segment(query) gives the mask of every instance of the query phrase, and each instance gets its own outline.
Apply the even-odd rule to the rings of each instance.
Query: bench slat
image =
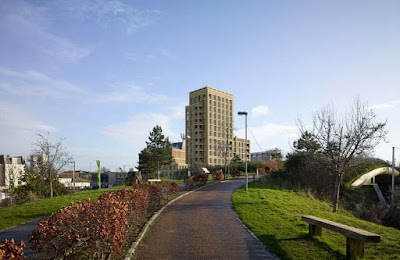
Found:
[[[335,222],[308,215],[309,216],[302,216],[302,221],[304,221],[310,224],[320,226],[327,229],[340,233],[348,237],[362,241],[368,243],[378,243],[382,240],[381,239],[380,235],[376,234],[349,226]]]

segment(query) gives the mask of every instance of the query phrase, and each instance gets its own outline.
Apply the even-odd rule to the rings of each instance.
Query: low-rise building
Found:
[[[58,175],[58,179],[60,183],[61,183],[67,188],[73,188],[74,186],[74,176],[75,178],[75,188],[78,189],[83,189],[91,186],[91,181],[87,179],[82,178],[79,176],[80,172],[79,171],[74,173],[69,171],[70,172],[64,172]]]
[[[7,188],[11,186],[17,186],[21,184],[21,178],[25,172],[25,168],[26,160],[25,156],[19,155],[0,155],[0,188]]]
[[[252,161],[252,157],[250,157],[250,140],[247,139],[247,146],[246,144],[246,140],[235,136],[233,139],[232,146],[232,153],[234,153],[230,156],[234,157],[236,155],[243,161],[245,161],[246,155],[246,148],[247,150],[247,161]]]
[[[165,167],[164,171],[168,173],[174,173],[178,171],[183,170],[188,168],[188,166],[186,162],[186,151],[185,142],[177,142],[171,144],[171,152],[173,160],[171,164],[170,165]]]
[[[267,150],[263,152],[257,152],[251,153],[251,160],[255,162],[266,161],[278,160],[282,159],[282,153],[280,149],[276,148],[275,149]]]

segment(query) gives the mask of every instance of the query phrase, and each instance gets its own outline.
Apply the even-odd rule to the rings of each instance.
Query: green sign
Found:
[[[100,161],[98,160],[96,160],[96,162],[98,166],[98,177],[97,175],[98,179],[98,186],[100,190],[101,187],[101,176],[100,172],[101,170],[100,165]]]

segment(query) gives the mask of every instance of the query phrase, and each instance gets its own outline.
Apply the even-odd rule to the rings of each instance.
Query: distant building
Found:
[[[91,186],[91,181],[87,179],[82,178],[79,176],[80,172],[78,171],[74,173],[72,172],[64,172],[58,175],[58,179],[60,183],[64,184],[65,187],[69,188],[73,188],[74,186],[74,174],[75,176],[75,188],[78,189],[83,189],[88,187]]]
[[[109,172],[104,172],[100,174],[101,182],[101,187],[112,187],[116,186],[123,185],[127,176],[127,173],[121,172],[113,172],[107,171]],[[85,185],[85,187],[92,186],[98,186],[98,173],[96,172],[80,171],[76,171],[75,174],[76,181],[75,182],[75,186],[78,187],[77,185],[78,179],[83,183],[79,185]],[[71,187],[69,186],[73,181],[73,177],[72,179],[73,171],[68,171],[59,174],[58,176],[61,183],[62,183],[67,187]]]
[[[245,144],[244,139],[238,138],[234,138],[233,133],[234,126],[233,121],[234,116],[233,99],[233,95],[210,87],[205,87],[189,93],[189,104],[185,109],[185,131],[187,140],[186,153],[186,162],[192,167],[200,165],[224,165],[228,158],[232,159],[235,152],[244,162],[245,158],[245,149],[247,149],[248,161],[250,161],[250,141]]]
[[[186,162],[186,155],[185,146],[186,148],[185,142],[177,142],[171,144],[171,152],[173,160],[173,161],[170,165],[165,167],[164,171],[168,173],[174,173],[178,171],[183,170],[188,168],[188,166]]]
[[[246,150],[245,139],[234,137],[232,143],[232,157],[236,155],[243,161],[245,161],[245,156]],[[247,140],[247,149],[248,155],[247,153],[248,159],[248,161],[252,161],[252,157],[250,160],[250,140]]]
[[[21,182],[21,178],[22,176],[25,172],[25,168],[26,160],[25,156],[19,155],[0,155],[0,188],[7,188],[12,185],[17,186],[22,183]]]
[[[251,153],[251,160],[255,162],[266,161],[278,160],[282,159],[282,153],[280,149],[274,148],[276,149],[267,150],[263,152],[257,152]]]

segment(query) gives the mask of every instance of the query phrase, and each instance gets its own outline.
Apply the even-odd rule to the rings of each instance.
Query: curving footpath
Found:
[[[279,259],[270,253],[262,243],[251,234],[247,230],[241,223],[233,209],[231,198],[234,191],[243,184],[243,180],[236,180],[210,186],[192,193],[178,200],[166,208],[162,214],[156,219],[147,232],[135,251],[134,255],[134,259],[243,259]]]

